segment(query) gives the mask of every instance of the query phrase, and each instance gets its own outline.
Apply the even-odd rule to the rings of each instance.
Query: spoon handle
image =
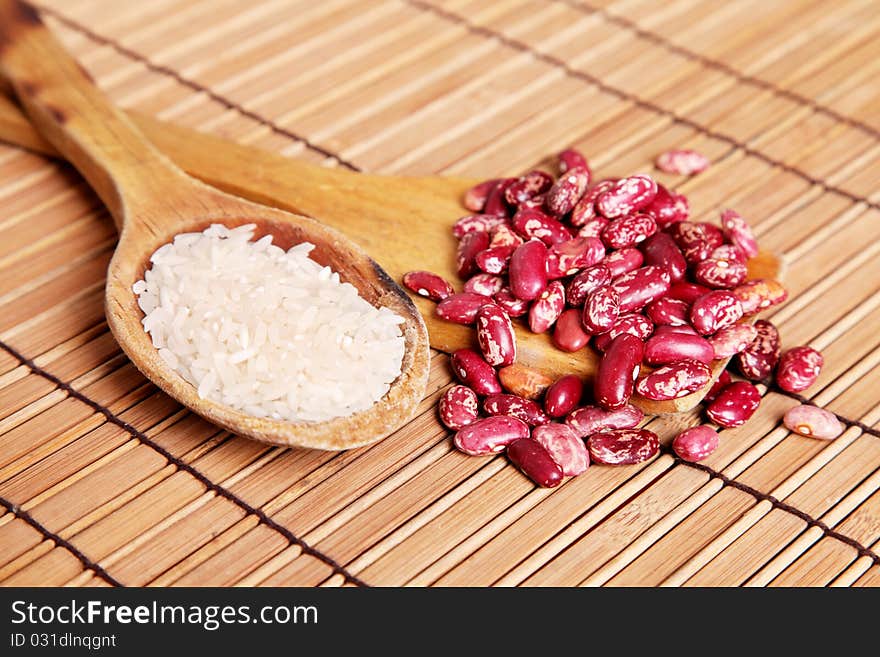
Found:
[[[31,6],[19,0],[0,0],[0,71],[10,83],[40,133],[79,170],[109,209],[121,233],[127,216],[137,216],[138,220],[150,223],[150,219],[175,210],[175,205],[191,186],[191,182],[175,165],[148,142],[127,116],[117,109],[95,85],[87,71],[78,64],[54,37]]]

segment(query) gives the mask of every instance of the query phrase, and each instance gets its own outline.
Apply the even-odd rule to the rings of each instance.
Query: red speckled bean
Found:
[[[451,363],[453,371],[462,383],[468,386],[478,394],[483,396],[502,393],[501,386],[495,371],[493,367],[483,359],[481,355],[472,349],[459,349],[452,354]]]
[[[687,199],[684,195],[673,192],[658,184],[657,193],[652,202],[640,210],[651,215],[657,223],[658,227],[662,230],[675,223],[688,220],[689,215],[689,204]]]
[[[567,375],[560,378],[551,385],[545,393],[544,408],[549,417],[557,418],[567,415],[577,407],[583,394],[583,383],[577,375]]]
[[[734,288],[744,282],[747,276],[747,268],[745,264],[737,260],[708,258],[697,263],[694,269],[694,279],[700,284],[714,288],[729,289]]]
[[[503,278],[496,275],[485,273],[480,273],[473,276],[464,284],[463,291],[467,293],[477,294],[485,296],[493,296],[501,290],[503,286]]]
[[[531,439],[521,439],[509,444],[507,451],[508,458],[515,465],[531,480],[542,487],[554,487],[561,483],[563,476],[562,468],[556,463],[542,445]]]
[[[512,222],[513,229],[522,237],[526,239],[538,238],[548,246],[571,240],[573,236],[570,230],[558,220],[537,209],[531,208],[521,208],[514,216]]]
[[[544,206],[550,213],[556,216],[563,216],[571,211],[584,194],[590,182],[590,170],[586,167],[575,167],[562,174],[546,194]]]
[[[510,318],[504,310],[493,303],[482,306],[476,314],[476,331],[478,343],[481,351],[486,362],[493,366],[503,366],[512,364],[516,359],[516,339]]]
[[[714,358],[714,350],[709,341],[698,335],[662,331],[654,334],[646,343],[644,356],[647,363],[653,365],[663,365],[686,359],[696,360],[702,363],[710,363]]]
[[[548,278],[552,280],[576,274],[580,270],[600,262],[605,255],[605,248],[601,240],[594,238],[580,237],[556,244],[549,248],[546,264]]]
[[[569,148],[562,151],[558,154],[558,170],[561,175],[572,169],[579,168],[588,168],[588,162],[584,155],[579,151],[573,148]]]
[[[646,239],[642,246],[645,264],[659,266],[669,273],[671,281],[674,283],[684,278],[687,270],[687,264],[681,251],[672,238],[667,233],[657,233]]]
[[[642,340],[647,340],[651,335],[654,330],[654,325],[649,319],[642,315],[633,313],[621,316],[607,332],[595,336],[594,341],[594,345],[599,352],[604,352],[612,340],[624,333],[628,333]]]
[[[524,242],[522,238],[514,232],[510,225],[505,222],[493,228],[490,232],[490,248],[499,247],[514,247],[518,246]]]
[[[498,184],[489,191],[483,210],[484,214],[495,214],[503,217],[507,215],[508,209],[506,203],[505,196],[507,188],[517,180],[515,178],[498,179]]]
[[[614,278],[633,271],[639,268],[642,264],[644,260],[644,256],[639,249],[633,247],[630,247],[614,251],[606,256],[600,263],[608,267],[611,273]]]
[[[686,325],[689,321],[689,315],[690,305],[682,301],[675,299],[670,299],[665,297],[656,300],[652,302],[646,307],[645,312],[648,318],[656,325]]]
[[[485,455],[500,452],[511,443],[529,436],[529,427],[519,419],[508,416],[494,416],[479,420],[460,429],[454,437],[454,444],[460,451],[473,456]]]
[[[565,290],[563,284],[559,281],[552,281],[532,304],[529,310],[529,326],[531,331],[535,333],[542,333],[547,331],[557,320],[565,308]]]
[[[469,325],[473,323],[481,306],[488,303],[493,303],[491,297],[478,294],[468,293],[454,293],[440,302],[436,307],[435,311],[438,316],[445,320],[464,325]]]
[[[595,462],[610,465],[628,465],[640,463],[649,459],[659,452],[659,440],[656,434],[644,429],[619,429],[592,434],[588,441],[588,448],[591,458]]]
[[[505,199],[509,207],[517,207],[522,203],[549,190],[553,184],[553,178],[548,174],[539,170],[534,170],[518,178],[505,189]]]
[[[802,435],[814,438],[829,440],[837,438],[844,430],[843,426],[836,416],[828,411],[811,405],[799,405],[786,412],[783,419],[784,424],[789,430]]]
[[[638,375],[644,351],[644,344],[638,337],[625,333],[616,338],[610,343],[600,361],[594,383],[594,395],[598,404],[607,410],[615,410],[626,405],[632,395],[635,380]]]
[[[751,324],[738,323],[726,328],[720,330],[710,337],[709,341],[712,345],[714,350],[716,359],[720,359],[730,357],[743,351],[752,343],[757,336],[758,332],[756,328]]]
[[[533,239],[523,244],[516,249],[511,257],[509,269],[509,280],[511,292],[519,299],[530,301],[538,297],[547,286],[546,267],[547,248],[541,240]]]
[[[715,381],[707,394],[705,395],[704,400],[707,403],[713,402],[722,389],[732,382],[732,378],[730,374],[727,370],[723,370],[716,381]]]
[[[657,183],[647,175],[640,174],[618,180],[610,190],[600,195],[596,202],[596,207],[599,213],[608,218],[612,219],[633,213],[650,204],[654,199],[657,193]]]
[[[620,314],[620,298],[618,293],[612,286],[606,286],[598,289],[589,294],[585,303],[582,318],[582,323],[587,332],[594,334],[604,333],[613,327]]]
[[[779,361],[780,353],[780,339],[778,331],[773,324],[765,320],[757,320],[754,325],[757,334],[753,341],[737,356],[738,365],[741,372],[746,378],[757,381],[767,378],[773,371]]]
[[[537,426],[552,421],[537,402],[511,394],[499,394],[486,397],[483,404],[484,411],[490,416],[505,415],[517,418],[530,426]]]
[[[484,232],[488,233],[497,227],[505,224],[506,220],[504,217],[496,215],[480,214],[463,216],[454,223],[452,231],[455,238],[460,239],[465,235],[472,232]]]
[[[490,179],[477,184],[468,190],[465,194],[463,199],[463,203],[466,208],[473,212],[481,212],[484,208],[489,194],[494,187],[496,187],[499,181],[498,179]]]
[[[695,175],[704,171],[709,167],[710,162],[703,154],[691,149],[673,149],[660,154],[657,158],[655,162],[658,169],[665,172],[687,176]]]
[[[489,233],[482,231],[478,231],[465,234],[460,241],[457,250],[456,259],[457,273],[462,279],[466,279],[477,272],[476,255],[489,247]]]
[[[594,220],[601,220],[603,226],[609,224],[609,220],[598,215],[595,205],[597,198],[614,187],[616,180],[609,179],[600,181],[594,186],[586,191],[571,212],[569,223],[575,227],[583,227]],[[598,234],[592,236],[598,236]]]
[[[611,221],[603,217],[597,217],[588,221],[578,229],[577,234],[578,237],[591,237],[600,238],[603,230]]]
[[[668,232],[679,247],[688,263],[694,264],[708,258],[715,249],[723,244],[724,238],[722,231],[716,226],[708,223],[699,223],[684,221],[673,224],[668,228]]]
[[[612,287],[618,292],[620,299],[620,312],[625,313],[641,309],[647,304],[663,296],[670,289],[670,278],[668,272],[657,266],[646,266],[619,276],[612,281]]]
[[[741,426],[751,417],[760,405],[761,397],[756,387],[751,383],[739,381],[731,383],[721,390],[717,397],[711,403],[706,410],[708,417],[717,424],[730,428]]]
[[[737,297],[743,308],[744,314],[753,314],[772,306],[780,304],[787,299],[788,293],[781,283],[772,279],[754,279],[746,282],[732,290],[733,294]]]
[[[581,321],[581,313],[579,309],[571,308],[566,310],[561,314],[556,322],[552,339],[555,346],[563,351],[570,352],[574,352],[579,350],[586,346],[589,341],[590,335],[584,331]]]
[[[657,231],[656,221],[649,214],[633,214],[618,218],[610,222],[603,231],[601,236],[604,243],[608,246],[615,249],[631,247],[645,240]]]
[[[474,258],[474,262],[477,268],[486,273],[495,275],[500,274],[507,270],[509,265],[510,260],[517,247],[516,245],[504,245],[487,248],[477,253]]]
[[[704,460],[716,450],[719,444],[719,434],[713,429],[705,424],[684,430],[677,435],[672,444],[673,451],[684,461],[697,462]]]
[[[441,398],[439,404],[439,415],[442,422],[449,429],[457,431],[477,420],[479,412],[479,404],[477,394],[467,386],[457,385],[448,389]]]
[[[636,390],[641,396],[651,400],[660,401],[675,399],[691,393],[701,388],[707,384],[710,378],[710,372],[707,364],[694,360],[681,360],[659,368],[640,380],[636,386]]]
[[[518,298],[514,296],[509,287],[504,287],[493,296],[495,302],[512,318],[523,316],[528,312],[529,306],[529,302]]]
[[[671,299],[675,299],[683,301],[690,305],[700,297],[711,292],[711,289],[701,285],[685,281],[679,281],[672,284],[665,297]]]
[[[616,410],[609,411],[596,406],[586,406],[572,411],[566,418],[565,422],[577,435],[583,438],[598,432],[607,430],[633,428],[637,426],[644,418],[644,413],[635,406],[628,404]]]
[[[824,358],[820,352],[809,346],[798,346],[783,353],[779,361],[776,373],[776,383],[782,389],[788,392],[796,393],[806,390],[816,381],[824,364]]]
[[[699,334],[689,325],[659,325],[655,327],[654,335],[677,334],[685,334],[695,336]]]
[[[611,271],[604,264],[599,264],[579,272],[570,282],[566,290],[566,296],[568,304],[572,306],[580,306],[584,304],[588,295],[595,290],[607,285],[611,282],[612,276]]]
[[[451,284],[442,277],[431,272],[425,271],[413,271],[406,273],[403,277],[403,284],[410,290],[420,295],[428,298],[434,301],[441,301],[454,293],[454,289]]]
[[[730,292],[723,289],[706,294],[694,301],[690,313],[691,324],[700,334],[709,335],[735,323],[743,316],[742,307],[737,298]]]
[[[740,247],[733,244],[723,244],[720,246],[715,248],[710,255],[710,259],[730,260],[745,264],[748,259]]]
[[[583,440],[574,434],[572,430],[564,424],[552,423],[536,427],[532,432],[532,439],[541,445],[551,457],[561,468],[564,476],[578,476],[587,470],[589,465],[589,454]]]
[[[520,363],[515,363],[499,369],[498,376],[505,390],[521,397],[534,400],[539,398],[554,381],[540,371]]]
[[[732,243],[740,248],[748,258],[755,257],[758,253],[758,243],[752,230],[746,221],[735,211],[729,209],[722,212],[721,217],[721,222],[726,236]]]

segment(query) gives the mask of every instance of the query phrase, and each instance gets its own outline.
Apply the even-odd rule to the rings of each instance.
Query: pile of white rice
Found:
[[[364,410],[384,396],[400,373],[405,346],[399,325],[405,320],[384,307],[377,309],[359,296],[356,287],[340,282],[338,274],[307,257],[314,245],[304,242],[286,251],[272,244],[271,235],[253,242],[254,224],[231,229],[216,223],[203,232],[178,234],[172,243],[161,246],[151,257],[152,268],[132,288],[145,315],[142,323],[164,361],[197,389],[199,396],[257,416],[297,422],[318,422]]]

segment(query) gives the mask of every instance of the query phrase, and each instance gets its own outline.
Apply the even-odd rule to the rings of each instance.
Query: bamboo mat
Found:
[[[411,424],[374,446],[337,454],[268,447],[229,435],[184,410],[145,381],[121,355],[103,320],[102,285],[115,237],[112,221],[72,169],[12,146],[0,145],[0,492],[0,585],[136,585],[880,585],[880,92],[880,4],[873,0],[739,0],[725,4],[705,0],[323,0],[160,0],[122,4],[112,0],[40,0],[50,25],[117,103],[175,122],[298,158],[361,170],[494,176],[525,171],[568,144],[583,148],[601,177],[648,169],[655,155],[668,147],[694,147],[712,158],[712,169],[691,179],[659,178],[688,194],[697,218],[714,220],[720,207],[735,207],[754,223],[763,247],[786,255],[791,300],[772,314],[787,346],[809,343],[825,351],[826,367],[808,397],[842,416],[847,432],[831,443],[789,435],[780,416],[800,399],[771,388],[752,422],[724,433],[720,449],[699,466],[679,462],[667,450],[649,463],[622,468],[597,467],[553,490],[537,489],[501,457],[474,458],[458,454],[435,417],[434,403],[450,381],[446,355],[435,354],[428,394]],[[696,415],[649,421],[666,442]]]

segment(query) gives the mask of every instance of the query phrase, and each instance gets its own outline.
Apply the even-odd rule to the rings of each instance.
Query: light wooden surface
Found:
[[[115,237],[112,223],[83,183],[67,168],[14,147],[0,148],[0,342],[0,475],[0,576],[3,584],[260,584],[871,585],[880,582],[878,506],[880,502],[880,343],[875,328],[880,317],[878,174],[880,119],[877,52],[880,8],[869,2],[813,3],[616,2],[359,1],[235,3],[162,0],[118,12],[109,0],[46,3],[68,22],[49,22],[116,103],[141,113],[299,159],[386,174],[479,176],[521,172],[570,143],[584,149],[601,176],[650,169],[654,155],[670,146],[692,146],[711,156],[713,168],[690,180],[658,176],[688,194],[697,217],[715,220],[719,207],[735,207],[755,224],[763,247],[786,255],[792,300],[773,314],[787,346],[809,342],[826,353],[826,366],[810,398],[847,418],[847,433],[830,444],[792,436],[780,426],[781,413],[798,401],[771,389],[751,423],[723,434],[722,446],[700,469],[676,461],[667,453],[640,467],[596,467],[552,491],[536,489],[501,457],[480,459],[457,454],[433,415],[436,398],[450,381],[445,356],[435,355],[427,394],[414,421],[375,446],[333,454],[270,447],[233,437],[189,413],[145,382],[117,349],[103,319],[100,290]],[[650,420],[665,442],[696,415]]]

